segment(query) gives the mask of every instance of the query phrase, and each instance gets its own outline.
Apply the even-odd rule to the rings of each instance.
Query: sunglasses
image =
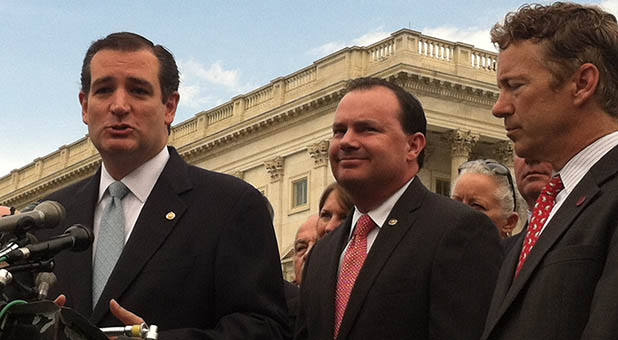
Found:
[[[468,161],[460,165],[458,169],[458,174],[460,174],[462,170],[469,167],[475,163],[481,162],[484,166],[495,174],[500,175],[506,177],[510,186],[511,191],[513,200],[514,211],[517,212],[517,203],[516,196],[514,188],[514,183],[510,171],[507,166],[494,160],[490,159],[483,160],[478,160]]]

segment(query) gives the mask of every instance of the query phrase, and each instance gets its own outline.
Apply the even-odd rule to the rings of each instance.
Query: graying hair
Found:
[[[475,174],[483,174],[493,179],[498,185],[494,194],[501,204],[504,216],[506,216],[512,212],[514,212],[513,207],[515,206],[513,200],[513,194],[511,191],[511,187],[506,176],[497,174],[488,168],[482,160],[476,160],[474,161],[470,161],[466,167],[461,170],[454,183],[452,188],[454,189],[459,179],[462,175],[468,173]],[[514,194],[517,198],[517,193]]]

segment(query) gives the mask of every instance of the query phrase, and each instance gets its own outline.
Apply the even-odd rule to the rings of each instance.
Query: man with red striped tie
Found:
[[[507,254],[501,269],[482,339],[525,340],[618,339],[618,331],[618,222],[618,24],[615,17],[595,6],[558,2],[550,5],[527,5],[506,16],[504,23],[496,24],[491,32],[493,42],[500,48],[497,76],[500,95],[493,108],[494,116],[503,118],[508,137],[513,141],[517,155],[524,158],[550,162],[554,171],[551,179],[541,191],[533,207],[527,230]]]
[[[423,151],[425,147],[426,119],[420,102],[403,88],[382,79],[360,78],[350,82],[336,112],[329,155],[334,177],[352,198],[354,207],[343,224],[316,243],[306,262],[301,289],[301,307],[296,326],[295,339],[445,339],[476,340],[480,337],[502,256],[497,230],[487,216],[453,200],[430,192],[416,175],[423,164]]]

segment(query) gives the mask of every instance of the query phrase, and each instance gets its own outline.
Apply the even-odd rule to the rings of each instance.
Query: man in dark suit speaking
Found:
[[[115,33],[93,43],[85,55],[81,76],[82,88],[79,95],[84,123],[88,125],[90,139],[101,155],[102,165],[96,175],[59,191],[46,198],[61,202],[67,210],[67,224],[38,237],[42,239],[62,232],[67,225],[78,223],[94,228],[95,244],[85,253],[64,252],[56,256],[57,293],[66,294],[66,304],[88,317],[97,326],[111,326],[143,320],[158,325],[161,339],[279,339],[285,337],[287,320],[281,271],[274,232],[264,200],[259,192],[242,180],[187,165],[172,147],[166,147],[170,128],[179,100],[179,75],[173,56],[163,47],[133,33]]]
[[[556,2],[550,5],[527,5],[506,16],[504,22],[495,25],[491,32],[492,41],[500,47],[497,76],[500,94],[493,108],[493,115],[504,119],[505,128],[518,156],[551,163],[554,173],[537,198],[525,233],[508,253],[502,266],[482,339],[568,340],[573,339],[618,339],[618,49],[618,25],[615,17],[595,6]]]
[[[425,146],[426,120],[422,107],[416,98],[398,86],[378,78],[362,78],[351,81],[336,111],[329,155],[333,173],[337,181],[351,196],[355,206],[345,223],[318,242],[307,259],[301,289],[301,307],[295,333],[296,339],[479,339],[502,257],[497,230],[486,216],[460,203],[428,191],[416,176],[423,162],[423,150]]]

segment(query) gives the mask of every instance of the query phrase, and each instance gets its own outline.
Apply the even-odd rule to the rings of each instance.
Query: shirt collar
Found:
[[[133,195],[143,204],[146,200],[169,159],[169,151],[165,146],[157,155],[146,162],[121,179],[121,182],[125,184]],[[100,202],[110,184],[115,181],[108,172],[103,162],[99,189],[98,202]]]
[[[380,229],[385,222],[394,206],[401,197],[412,182],[416,177],[412,177],[409,181],[405,183],[402,187],[387,199],[379,206],[376,208],[367,212],[375,224],[376,224]],[[352,222],[351,235],[358,220],[363,214],[363,213],[359,211],[357,207],[355,206],[353,215]]]
[[[579,152],[567,162],[563,168],[558,173],[560,176],[564,186],[565,195],[568,196],[574,188],[591,168],[608,152],[618,144],[618,131],[615,131],[600,138],[595,141]]]

